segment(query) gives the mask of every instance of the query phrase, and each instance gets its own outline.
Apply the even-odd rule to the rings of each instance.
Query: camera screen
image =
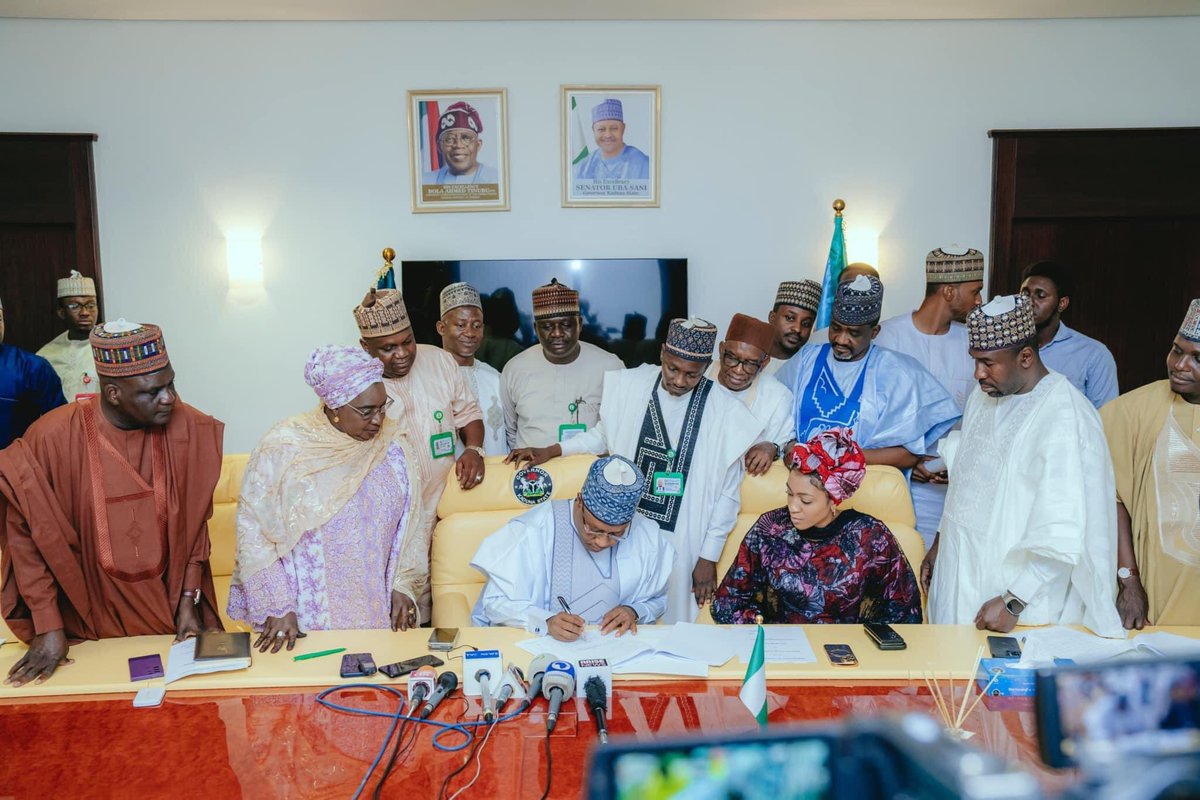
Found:
[[[1101,758],[1111,754],[1167,755],[1200,751],[1200,662],[1166,662],[1140,661],[1088,670],[1064,670],[1055,676],[1062,753],[1072,758]]]
[[[810,800],[831,797],[830,746],[826,740],[805,740],[712,745],[652,752],[632,752],[619,755],[614,766],[616,790],[615,797],[619,800],[638,798],[667,798],[734,797],[749,800],[779,800],[784,797]]]

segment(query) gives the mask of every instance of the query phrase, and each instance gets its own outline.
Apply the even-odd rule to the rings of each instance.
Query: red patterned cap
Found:
[[[97,374],[106,377],[124,378],[154,373],[170,365],[161,330],[157,325],[132,323],[120,318],[116,321],[96,326],[91,332],[89,338]]]
[[[559,316],[576,315],[580,314],[579,292],[565,285],[558,282],[557,278],[552,278],[551,283],[535,288],[532,293],[532,301],[535,320]]]

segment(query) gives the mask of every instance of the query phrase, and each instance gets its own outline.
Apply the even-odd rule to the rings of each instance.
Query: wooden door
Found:
[[[1200,128],[1031,131],[993,131],[993,187],[990,295],[1017,292],[1022,270],[1035,260],[1050,259],[1071,265],[1076,278],[1076,294],[1063,318],[1068,325],[1107,344],[1115,358],[1122,393],[1166,377],[1165,358],[1191,299],[1200,297]]]
[[[98,242],[92,145],[97,137],[93,134],[38,134],[0,133],[0,298],[4,305],[6,329],[4,341],[33,352],[66,329],[64,323],[56,316],[56,280],[74,269],[95,279],[101,307],[99,319],[104,319]]]

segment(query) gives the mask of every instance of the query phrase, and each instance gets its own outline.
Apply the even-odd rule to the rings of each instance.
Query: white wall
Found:
[[[272,422],[313,402],[301,378],[303,360],[315,344],[356,340],[351,314],[388,244],[410,258],[686,257],[691,260],[691,308],[722,325],[735,310],[766,315],[778,279],[820,275],[831,231],[830,202],[845,197],[848,225],[879,232],[880,265],[888,290],[885,315],[908,309],[921,298],[923,256],[931,247],[952,241],[987,249],[990,211],[990,129],[1200,125],[1200,18],[1090,21],[851,23],[121,23],[0,20],[0,130],[98,132],[96,155],[100,237],[108,313],[163,324],[186,399],[227,421],[226,451],[246,451]],[[662,209],[592,210],[560,208],[558,101],[559,83],[657,83],[663,85]],[[411,215],[404,96],[407,88],[508,87],[512,212]],[[254,307],[228,302],[223,231],[237,228],[262,230],[268,300]]]

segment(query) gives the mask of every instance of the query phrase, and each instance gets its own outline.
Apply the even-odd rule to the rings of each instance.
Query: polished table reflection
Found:
[[[161,708],[133,709],[130,699],[141,685],[129,682],[128,658],[169,649],[169,635],[88,642],[71,648],[73,660],[42,685],[0,688],[0,798],[87,797],[350,797],[378,751],[391,721],[385,718],[356,716],[322,707],[314,699],[323,687],[362,681],[338,678],[339,655],[294,662],[292,655],[342,646],[373,653],[378,665],[425,654],[428,631],[315,631],[301,641],[294,653],[257,654],[251,669],[190,677],[169,685]],[[871,645],[860,626],[817,625],[803,628],[818,659],[814,664],[767,664],[770,726],[912,710],[939,718],[922,674],[935,667],[945,688],[952,673],[960,693],[986,635],[970,626],[895,626],[909,644],[904,651],[882,652]],[[648,675],[618,676],[610,706],[610,733],[647,739],[693,733],[725,734],[756,727],[737,695],[746,665],[735,658],[710,670],[708,681]],[[482,775],[464,797],[540,798],[545,778],[544,740],[546,701],[539,699],[530,712],[497,726],[481,755]],[[988,697],[965,724],[973,744],[1029,768],[1050,786],[1061,786],[1067,779],[1038,765],[1034,717],[1029,700]],[[552,739],[553,797],[580,797],[590,748],[597,742],[594,727],[580,700],[569,700]],[[444,752],[430,746],[432,730],[420,725],[418,737],[387,784],[386,797],[435,797],[446,775],[462,763],[468,751]],[[526,667],[531,657],[515,644],[530,637],[524,630],[463,628],[459,642],[465,645],[501,649],[505,659]],[[394,714],[398,699],[381,691],[349,687],[334,699],[345,705]],[[455,694],[433,714],[438,721],[476,720],[478,701]],[[824,643],[849,643],[859,657],[859,667],[832,667],[823,654]],[[26,648],[11,642],[0,649],[0,673],[5,674]],[[446,669],[461,671],[461,650],[443,655]],[[406,681],[376,677],[371,682],[406,690]],[[471,778],[473,765],[451,784],[451,793]],[[439,739],[445,746],[460,743],[463,737],[448,732]],[[1168,629],[1197,638],[1200,629]]]

